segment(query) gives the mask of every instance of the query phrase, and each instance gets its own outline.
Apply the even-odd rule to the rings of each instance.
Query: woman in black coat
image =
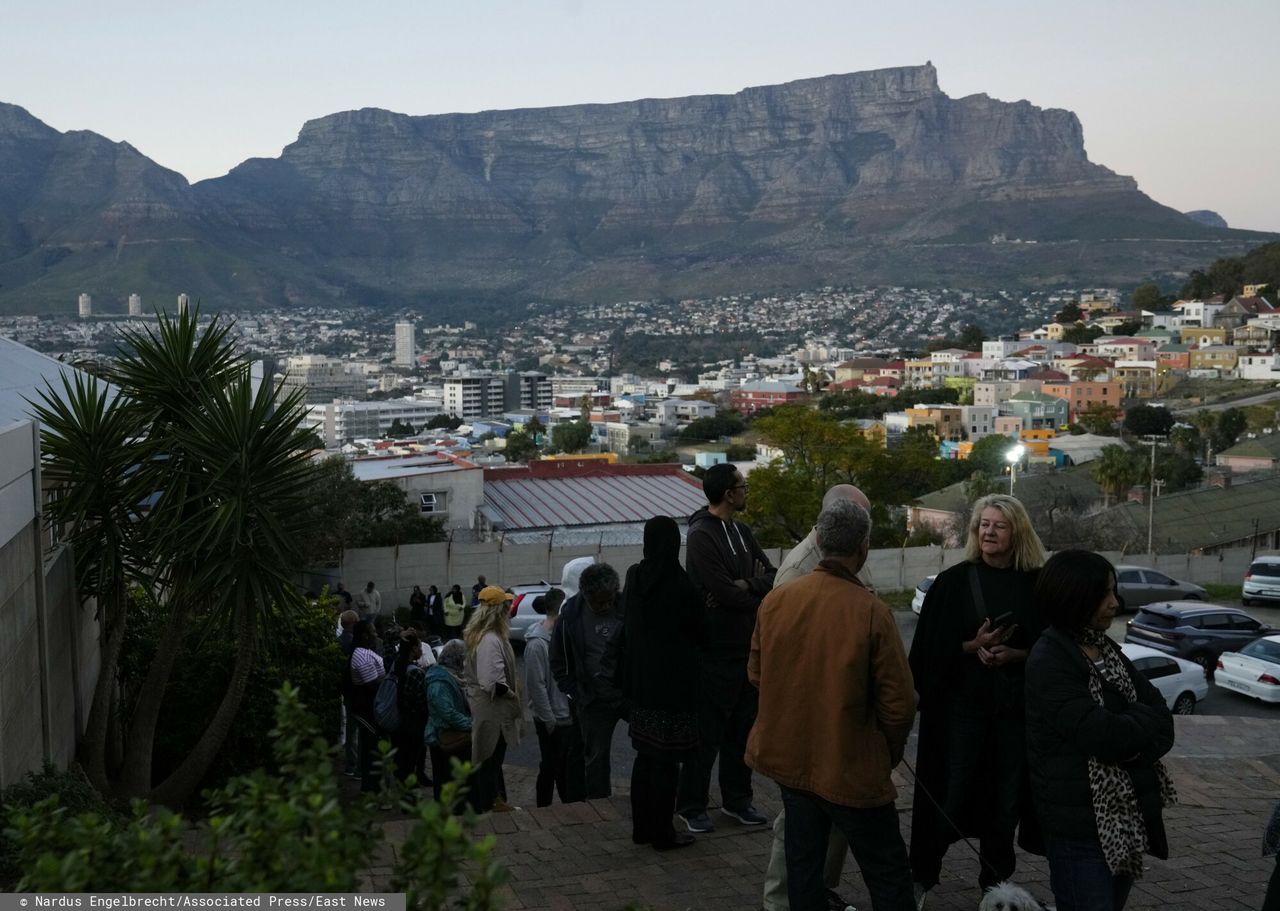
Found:
[[[643,559],[628,570],[623,591],[624,618],[617,679],[629,710],[630,734],[636,753],[631,779],[634,842],[662,850],[692,845],[692,836],[674,831],[673,822],[680,762],[689,758],[698,745],[697,716],[698,647],[705,633],[704,603],[678,560],[681,542],[678,524],[667,516],[651,518],[645,525]]]
[[[1173,746],[1173,718],[1161,694],[1138,672],[1106,633],[1118,608],[1114,567],[1102,556],[1078,549],[1056,553],[1042,569],[1036,587],[1037,606],[1049,627],[1033,648],[1026,665],[1026,706],[1028,751],[1033,799],[1048,849],[1051,885],[1059,911],[1118,911],[1123,908],[1134,880],[1142,875],[1144,855],[1169,856],[1161,809],[1175,801],[1172,783],[1160,759]]]

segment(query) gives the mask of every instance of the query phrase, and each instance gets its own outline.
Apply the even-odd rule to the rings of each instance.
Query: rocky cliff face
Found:
[[[341,295],[371,300],[520,292],[570,298],[612,294],[705,293],[744,287],[744,283],[811,285],[831,281],[913,281],[906,249],[942,245],[987,245],[993,233],[1041,241],[1107,242],[1113,238],[1205,238],[1219,235],[1138,192],[1135,183],[1087,160],[1079,121],[1072,113],[974,96],[954,100],[941,91],[932,65],[809,79],[718,96],[416,117],[369,108],[309,121],[278,159],[250,159],[224,177],[192,186],[125,146],[88,134],[58,134],[16,108],[0,108],[0,162],[19,161],[11,180],[0,176],[0,223],[10,260],[69,245],[141,236],[168,250],[160,267],[157,250],[117,250],[116,262],[146,260],[143,272],[176,279],[176,268],[195,269],[213,300],[235,294],[260,299]],[[957,258],[951,284],[985,284],[981,263],[989,250]],[[946,256],[924,255],[945,272]],[[0,282],[8,268],[0,245]]]

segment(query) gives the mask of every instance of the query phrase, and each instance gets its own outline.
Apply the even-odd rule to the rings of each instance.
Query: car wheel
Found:
[[[1194,694],[1190,692],[1184,692],[1177,697],[1172,707],[1172,713],[1178,715],[1192,715],[1195,711],[1196,699]]]
[[[1241,599],[1241,603],[1243,607],[1249,607],[1253,606],[1254,602],[1251,598],[1243,597]]]
[[[1204,596],[1192,593],[1184,596],[1183,600],[1192,601],[1202,601]]]

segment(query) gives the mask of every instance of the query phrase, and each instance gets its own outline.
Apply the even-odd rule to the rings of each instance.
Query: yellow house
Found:
[[[1190,369],[1208,369],[1231,370],[1236,368],[1238,360],[1238,349],[1229,345],[1214,345],[1190,350]]]
[[[960,406],[920,406],[905,409],[909,427],[931,427],[935,435],[941,440],[960,440],[964,433],[963,413]]]
[[[1194,345],[1202,348],[1229,344],[1230,340],[1229,336],[1230,330],[1224,327],[1185,327],[1182,331],[1184,344]]]

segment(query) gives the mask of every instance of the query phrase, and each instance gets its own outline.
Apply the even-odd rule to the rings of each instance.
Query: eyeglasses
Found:
[[[746,483],[738,485],[734,485],[729,488],[731,490],[746,490],[750,486]]]

